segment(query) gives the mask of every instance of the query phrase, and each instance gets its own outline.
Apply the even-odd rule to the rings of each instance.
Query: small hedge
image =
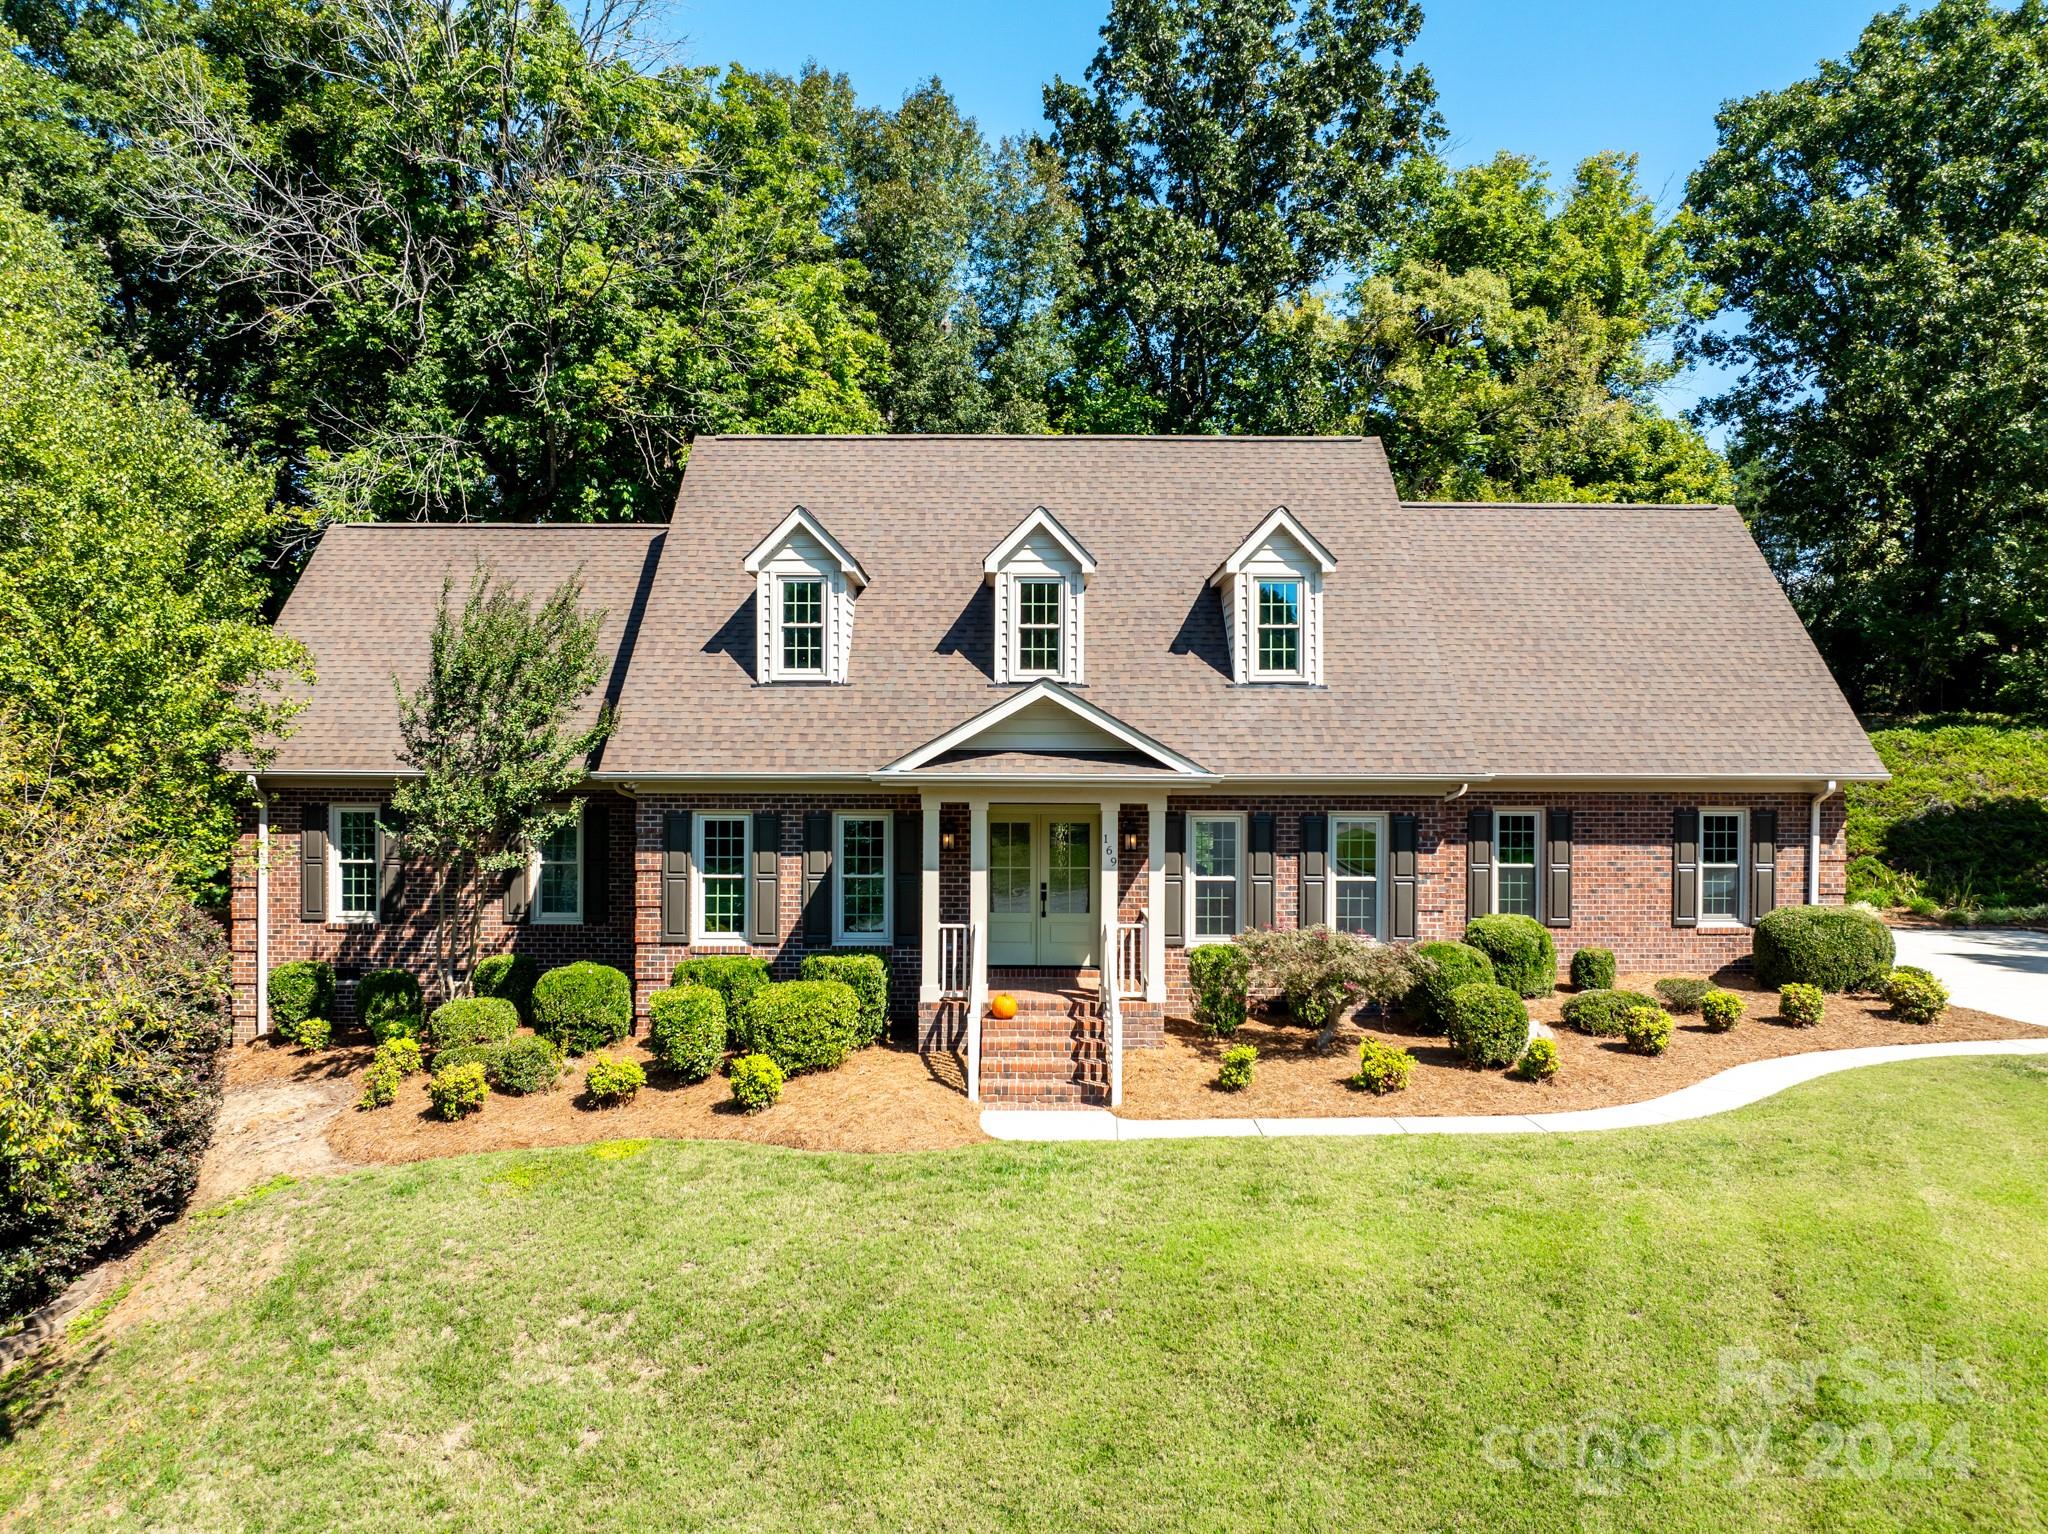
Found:
[[[377,1047],[373,1055],[373,1063],[385,1063],[394,1068],[402,1079],[417,1073],[423,1069],[422,1051],[418,1039],[402,1037],[389,1040]]]
[[[600,1053],[592,1061],[585,1077],[585,1090],[592,1102],[600,1106],[618,1106],[631,1101],[645,1084],[645,1072],[636,1061]]]
[[[1250,1085],[1258,1052],[1254,1045],[1244,1044],[1231,1046],[1223,1050],[1216,1085],[1227,1091],[1239,1091]]]
[[[1459,988],[1453,993],[1450,1037],[1453,1045],[1473,1066],[1501,1068],[1510,1064],[1524,1051],[1529,1035],[1527,1008],[1520,996],[1509,987],[1476,982]]]
[[[1699,1010],[1702,998],[1713,988],[1709,980],[1690,977],[1667,977],[1656,982],[1653,988],[1659,1000],[1667,1010],[1675,1014],[1689,1014]]]
[[[1704,1024],[1709,1031],[1718,1033],[1730,1031],[1742,1020],[1746,1005],[1740,994],[1722,989],[1709,989],[1699,999],[1699,1011]]]
[[[1617,959],[1611,948],[1589,947],[1575,951],[1570,962],[1570,976],[1573,986],[1580,990],[1613,989],[1617,975]]]
[[[1539,1036],[1530,1040],[1522,1055],[1515,1063],[1512,1073],[1518,1079],[1531,1082],[1548,1082],[1559,1074],[1560,1058],[1555,1042],[1551,1038]]]
[[[1623,1036],[1631,1052],[1646,1055],[1660,1055],[1668,1047],[1673,1031],[1673,1019],[1662,1009],[1653,1005],[1629,1008],[1622,1016]]]
[[[1901,966],[1892,970],[1883,987],[1883,995],[1897,1016],[1906,1022],[1918,1025],[1932,1025],[1944,1015],[1950,1000],[1948,991],[1931,972],[1916,966]]]
[[[523,1023],[531,1022],[533,991],[541,972],[538,963],[528,955],[496,954],[481,960],[472,974],[472,991],[477,996],[506,1000],[514,1004]]]
[[[768,1055],[787,1077],[813,1070],[837,1068],[863,1038],[858,996],[844,981],[797,981],[769,984],[750,998],[738,1024],[736,1047],[744,1053]]]
[[[780,1096],[785,1080],[784,1073],[772,1058],[764,1054],[750,1054],[733,1061],[729,1077],[731,1097],[747,1114],[757,1113],[771,1106]]]
[[[470,1060],[437,1069],[428,1081],[428,1095],[433,1108],[443,1119],[452,1120],[480,1109],[489,1092],[485,1066],[479,1061]]]
[[[887,1031],[889,1000],[888,970],[883,958],[872,952],[826,953],[807,956],[799,967],[799,979],[809,981],[838,980],[853,989],[860,1004],[863,1046],[880,1040]]]
[[[488,1081],[493,1090],[520,1096],[553,1091],[563,1071],[563,1055],[552,1041],[534,1034],[521,1034],[490,1047],[483,1061]]]
[[[1825,995],[1819,987],[1795,982],[1780,987],[1779,1000],[1780,1015],[1795,1026],[1808,1027],[1818,1025],[1824,1017]]]
[[[1633,1008],[1657,1005],[1652,997],[1628,990],[1594,990],[1567,998],[1562,1007],[1562,1022],[1575,1031],[1595,1037],[1622,1037],[1622,1016]]]
[[[268,1006],[272,1023],[288,1043],[296,1040],[296,1024],[310,1018],[330,1018],[335,1008],[335,981],[332,966],[322,961],[293,961],[273,967],[268,980]]]
[[[1414,1057],[1406,1050],[1373,1038],[1368,1038],[1361,1044],[1359,1070],[1349,1079],[1352,1086],[1380,1095],[1403,1090],[1409,1085],[1415,1063]]]
[[[510,1038],[519,1028],[519,1016],[513,1004],[503,999],[477,997],[452,1000],[436,1008],[427,1022],[427,1037],[437,1054],[453,1048],[471,1045],[494,1045]]]
[[[723,999],[728,1020],[736,1020],[752,996],[772,981],[768,960],[749,953],[684,959],[672,970],[671,985],[675,989],[693,985],[705,986],[719,993]]]
[[[415,1038],[421,1030],[424,1012],[421,987],[413,976],[401,969],[387,968],[366,973],[356,984],[356,1002],[358,1018],[379,1044],[398,1037]]]
[[[690,985],[655,991],[649,998],[652,1049],[658,1059],[686,1082],[705,1080],[716,1068],[725,1054],[727,1039],[727,1015],[722,995],[706,985]]]
[[[1246,955],[1233,944],[1203,944],[1186,951],[1196,1023],[1211,1037],[1230,1037],[1245,1022],[1248,1012],[1249,963]]]
[[[535,984],[532,1003],[534,1031],[555,1041],[567,1054],[581,1055],[627,1037],[632,1025],[632,998],[629,978],[617,968],[588,961],[578,961],[546,972]]]
[[[293,1025],[288,1040],[302,1048],[315,1050],[326,1048],[332,1037],[333,1025],[327,1018],[318,1016],[304,1019]]]
[[[1557,966],[1555,944],[1549,931],[1533,918],[1519,915],[1489,915],[1472,920],[1465,929],[1464,942],[1486,954],[1494,966],[1496,983],[1516,991],[1518,995],[1527,999],[1549,995],[1555,989]]]
[[[1448,1033],[1451,1020],[1451,996],[1459,987],[1476,983],[1493,984],[1496,978],[1493,963],[1482,951],[1462,942],[1436,941],[1420,944],[1411,952],[1424,963],[1422,977],[1404,1000],[1403,1009],[1412,1020],[1438,1034]]]
[[[394,1102],[403,1078],[396,1066],[380,1058],[374,1058],[363,1076],[363,1091],[357,1107],[366,1110],[389,1106]]]
[[[1842,907],[1796,906],[1775,909],[1758,921],[1752,945],[1756,978],[1766,987],[1781,988],[1788,984],[1812,985],[1826,992],[1869,990],[1881,984],[1896,955],[1891,931],[1872,912]]]

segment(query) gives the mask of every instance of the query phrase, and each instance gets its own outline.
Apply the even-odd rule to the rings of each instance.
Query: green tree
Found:
[[[46,223],[0,203],[0,697],[25,725],[46,731],[58,744],[60,769],[85,792],[133,793],[140,838],[167,851],[186,889],[203,898],[219,898],[236,831],[237,780],[223,764],[259,754],[262,742],[283,728],[293,708],[270,684],[274,673],[303,663],[299,648],[264,623],[265,554],[282,525],[264,481],[154,373],[134,370],[99,338],[103,298],[81,276]]]
[[[596,640],[603,613],[583,611],[581,577],[570,577],[538,604],[498,581],[489,566],[479,563],[460,609],[451,609],[452,583],[444,583],[431,635],[429,672],[414,691],[397,687],[403,761],[420,775],[399,781],[390,801],[409,855],[428,858],[436,869],[436,921],[432,924],[441,996],[465,996],[475,967],[482,914],[488,898],[486,875],[525,866],[529,850],[581,815],[582,800],[564,798],[583,784],[589,754],[610,730],[609,714],[601,710],[592,724],[577,728],[572,718],[601,677]]]
[[[1880,711],[1967,705],[2000,697],[2034,711],[2048,682],[2048,220],[2048,11],[2036,0],[2005,8],[1980,0],[1941,0],[1916,16],[1903,9],[1875,17],[1846,58],[1823,63],[1814,78],[1728,104],[1718,116],[1719,146],[1689,182],[1690,244],[1705,275],[1727,292],[1732,324],[1698,331],[1696,352],[1736,374],[1707,410],[1733,428],[1732,448],[1753,529],[1853,702]]]

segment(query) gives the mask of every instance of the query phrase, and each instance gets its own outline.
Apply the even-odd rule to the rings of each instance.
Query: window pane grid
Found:
[[[1268,672],[1297,672],[1299,668],[1299,583],[1290,581],[1260,581],[1258,589],[1258,627],[1259,669]]]
[[[1340,930],[1371,936],[1377,934],[1377,855],[1380,827],[1375,820],[1335,820],[1331,869],[1335,892],[1333,925]]]
[[[1060,625],[1061,603],[1060,583],[1052,580],[1027,580],[1018,582],[1019,668],[1026,671],[1057,672],[1060,668]]]
[[[1496,866],[1497,888],[1496,909],[1502,914],[1537,916],[1536,817],[1533,813],[1500,814],[1496,826]]]
[[[375,913],[377,898],[376,860],[377,840],[375,811],[339,811],[336,830],[340,910],[343,915],[371,915]]]
[[[793,671],[822,671],[822,645],[823,625],[822,582],[815,580],[785,581],[782,586],[782,656],[784,670]]]
[[[579,910],[580,853],[578,828],[573,822],[559,828],[542,841],[539,855],[540,871],[537,893],[540,914],[551,916],[574,916]]]
[[[878,818],[858,818],[841,821],[842,917],[844,930],[848,935],[878,937],[884,933],[886,913],[886,823]]]
[[[1090,892],[1091,888],[1090,825],[1085,822],[1056,822],[1048,826],[1048,914],[1085,914],[1091,909]]]
[[[743,935],[745,919],[745,870],[747,826],[744,818],[718,818],[704,820],[702,866],[705,934],[721,936]]]
[[[1738,920],[1740,916],[1741,817],[1733,812],[1701,815],[1701,845],[1700,908],[1702,917]]]
[[[996,914],[1025,914],[1030,909],[1031,827],[1028,822],[995,822],[991,824],[990,893],[991,911]]]
[[[1195,934],[1204,937],[1233,937],[1238,929],[1239,826],[1235,820],[1197,819],[1192,822],[1192,858],[1195,882]]]

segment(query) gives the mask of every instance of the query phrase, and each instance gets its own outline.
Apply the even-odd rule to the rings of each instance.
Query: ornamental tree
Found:
[[[1408,993],[1419,977],[1420,969],[1403,949],[1383,945],[1361,936],[1320,926],[1289,930],[1256,929],[1242,934],[1235,941],[1249,963],[1252,987],[1282,991],[1295,1021],[1318,1029],[1315,1048],[1329,1050],[1342,1023],[1357,1007],[1375,1002],[1387,1007]]]

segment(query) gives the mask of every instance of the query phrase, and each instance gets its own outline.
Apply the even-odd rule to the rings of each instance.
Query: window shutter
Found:
[[[1494,814],[1491,808],[1473,808],[1468,813],[1467,841],[1468,885],[1467,913],[1469,921],[1492,913],[1492,876],[1494,829]]]
[[[1569,810],[1548,810],[1547,815],[1545,860],[1548,871],[1543,913],[1545,925],[1565,928],[1572,926],[1573,813]]]
[[[1182,948],[1186,946],[1185,927],[1185,887],[1186,817],[1183,812],[1168,811],[1165,817],[1165,848],[1163,859],[1162,919],[1165,944],[1170,947]]]
[[[1390,817],[1389,826],[1390,904],[1388,914],[1388,935],[1390,940],[1413,940],[1417,934],[1418,841],[1418,818],[1412,814],[1395,814]]]
[[[1251,886],[1251,927],[1270,930],[1276,925],[1275,914],[1275,819],[1271,813],[1259,813],[1249,817],[1250,882]]]
[[[403,869],[403,821],[396,811],[387,805],[380,807],[378,819],[379,875],[379,921],[393,920],[400,909]]]
[[[328,806],[324,804],[306,804],[302,809],[300,841],[301,863],[301,919],[310,922],[325,922],[327,915],[327,846]]]
[[[1672,922],[1675,927],[1697,927],[1699,918],[1699,812],[1695,807],[1676,807],[1673,813],[1673,907]]]
[[[661,863],[660,940],[665,945],[687,945],[690,939],[690,915],[689,886],[693,829],[691,811],[665,812]]]
[[[893,818],[893,923],[896,944],[916,947],[922,940],[921,898],[922,886],[922,816],[920,812],[896,812]]]
[[[606,925],[610,921],[611,833],[613,817],[608,799],[593,797],[585,801],[581,826],[582,872],[581,906],[583,925]]]
[[[505,883],[503,905],[503,919],[508,925],[523,922],[528,918],[531,895],[529,884],[529,864],[522,864],[508,871]]]
[[[1775,906],[1775,892],[1777,841],[1777,813],[1775,809],[1752,809],[1749,818],[1751,845],[1751,886],[1748,919],[1752,926]]]
[[[806,947],[829,947],[832,935],[833,897],[831,882],[833,859],[832,848],[833,818],[830,812],[806,812],[804,822],[803,924]]]
[[[1328,852],[1329,818],[1321,814],[1306,814],[1301,817],[1300,906],[1300,925],[1305,928],[1328,924],[1330,920],[1328,896]]]
[[[781,815],[774,811],[758,811],[753,818],[752,908],[750,942],[762,946],[778,946],[780,941],[779,895]]]

